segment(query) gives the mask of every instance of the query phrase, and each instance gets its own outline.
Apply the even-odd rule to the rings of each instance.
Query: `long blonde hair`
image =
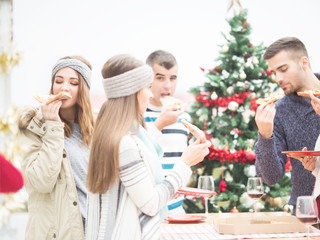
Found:
[[[106,192],[112,184],[114,184],[119,177],[119,147],[122,137],[128,134],[133,129],[135,122],[144,125],[143,117],[140,115],[137,97],[137,93],[123,97],[108,99],[102,106],[97,118],[93,135],[92,144],[88,168],[87,181],[89,191],[102,194]],[[102,74],[104,78],[112,77],[123,73],[143,65],[144,63],[128,55],[117,55],[107,61],[102,70]]]
[[[94,124],[94,120],[91,103],[90,99],[89,88],[81,74],[77,72],[80,80],[79,83],[79,88],[76,107],[76,115],[74,119],[75,123],[79,123],[81,131],[81,134],[83,138],[83,144],[90,145],[91,140],[93,131]],[[65,125],[64,128],[65,136],[69,138],[72,134],[72,124],[62,117],[60,113],[58,114]],[[68,56],[60,59],[76,59],[85,63],[91,70],[92,68],[91,64],[87,60],[80,56]],[[53,94],[53,80],[52,82],[50,93]]]

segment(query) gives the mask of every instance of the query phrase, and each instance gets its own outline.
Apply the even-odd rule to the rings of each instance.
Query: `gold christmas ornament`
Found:
[[[242,28],[246,28],[244,29],[248,28],[249,24],[246,20],[245,22],[243,22],[242,26],[244,27]]]
[[[16,52],[4,52],[0,54],[0,71],[2,75],[5,75],[10,72],[13,68],[14,67],[19,64],[20,58],[20,53]]]
[[[222,48],[222,52],[225,53],[227,53],[229,49],[228,45],[226,44],[224,44]]]

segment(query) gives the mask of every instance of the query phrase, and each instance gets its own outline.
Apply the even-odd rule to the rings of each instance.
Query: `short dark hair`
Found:
[[[158,50],[153,52],[147,57],[146,63],[153,68],[154,64],[157,64],[167,69],[168,70],[177,65],[177,62],[174,56],[170,53],[166,51],[162,50]]]
[[[278,40],[271,44],[266,50],[266,51],[263,56],[265,60],[267,60],[273,57],[281,51],[289,51],[295,56],[300,58],[300,57],[304,56],[308,57],[308,53],[305,46],[298,38],[294,37],[286,37]]]

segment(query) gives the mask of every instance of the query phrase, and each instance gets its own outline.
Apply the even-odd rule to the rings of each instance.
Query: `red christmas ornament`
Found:
[[[289,157],[287,157],[287,161],[285,167],[285,171],[287,172],[288,171],[292,171],[292,169],[291,162]]]
[[[222,179],[219,185],[220,192],[225,192],[226,190],[227,185],[225,181],[223,180]]]
[[[6,159],[4,155],[0,154],[0,193],[12,193],[16,192],[22,188],[24,184],[23,176],[20,170],[16,168],[13,164]]]
[[[248,53],[247,52],[244,56],[245,62],[247,62],[247,60],[251,55]]]
[[[256,155],[254,151],[246,151],[245,156],[249,161],[252,161],[256,159]]]
[[[234,213],[239,213],[239,211],[236,207],[235,205],[234,208],[229,212]]]
[[[255,111],[255,113],[259,105],[257,104],[256,103],[257,98],[256,100],[256,98],[252,98],[252,100],[250,102],[250,110]]]
[[[271,73],[270,69],[266,69],[267,76],[268,74],[269,76],[272,75],[272,71]]]

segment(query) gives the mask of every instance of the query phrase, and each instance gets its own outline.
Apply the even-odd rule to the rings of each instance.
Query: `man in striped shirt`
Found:
[[[164,152],[163,158],[161,160],[162,167],[164,171],[164,175],[166,176],[168,171],[173,168],[175,162],[181,155],[183,151],[187,148],[188,132],[181,122],[182,118],[190,122],[190,117],[188,113],[184,112],[184,109],[178,109],[174,106],[164,107],[161,102],[160,99],[167,96],[173,96],[176,88],[178,68],[175,57],[170,53],[162,50],[158,50],[150,54],[145,62],[152,67],[154,74],[154,78],[151,89],[154,96],[150,99],[150,103],[144,116],[148,131],[158,141]],[[170,201],[168,205],[169,214],[176,213],[185,213],[182,207],[183,197],[181,196]]]

